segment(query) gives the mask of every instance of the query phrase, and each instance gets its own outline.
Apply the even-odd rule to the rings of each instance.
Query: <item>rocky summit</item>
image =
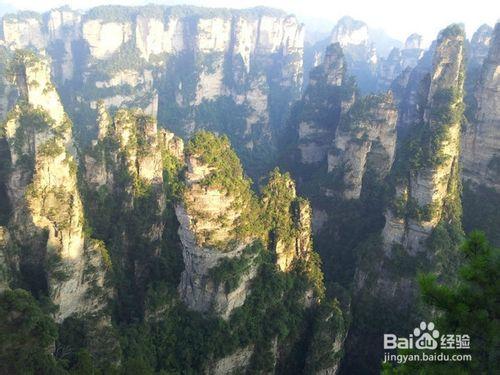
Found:
[[[265,7],[232,9],[153,5],[140,6],[104,5],[84,10],[62,7],[42,13],[26,10],[1,15],[0,31],[0,374],[330,374],[488,374],[498,373],[498,296],[500,229],[500,25],[483,24],[469,36],[463,24],[445,25],[429,44],[426,29],[410,30],[405,41],[398,41],[365,22],[344,16],[322,33],[299,15]],[[427,334],[434,345],[426,347],[425,355],[459,355],[464,361],[414,361]],[[416,343],[412,347],[383,347],[387,333]],[[448,336],[467,338],[454,348],[442,346]]]

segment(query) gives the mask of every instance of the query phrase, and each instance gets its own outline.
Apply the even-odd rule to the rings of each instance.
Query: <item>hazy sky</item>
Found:
[[[364,21],[371,27],[384,29],[390,36],[403,40],[412,32],[423,34],[427,42],[435,38],[438,31],[449,24],[455,22],[461,22],[465,23],[469,38],[476,28],[485,23],[492,25],[500,18],[500,1],[494,0],[375,0],[268,0],[190,0],[181,1],[171,0],[54,0],[0,0],[0,10],[25,9],[43,11],[66,4],[75,9],[82,9],[98,5],[109,4],[134,5],[151,3],[174,4],[193,4],[203,6],[241,8],[262,5],[283,9],[306,21],[306,26],[314,19],[320,19],[334,22],[346,14]]]

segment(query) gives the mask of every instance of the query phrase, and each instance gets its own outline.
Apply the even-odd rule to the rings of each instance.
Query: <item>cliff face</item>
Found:
[[[272,250],[276,257],[276,263],[281,271],[288,271],[293,267],[293,262],[297,259],[307,260],[312,251],[311,234],[311,218],[312,214],[309,202],[297,196],[294,182],[288,174],[281,174],[278,170],[274,170],[271,174],[268,182],[263,191],[262,198],[263,210],[265,218],[265,228],[270,231],[269,241]]]
[[[473,35],[470,41],[470,49],[468,59],[468,70],[473,69],[482,65],[484,60],[488,55],[492,37],[493,29],[489,25],[483,24],[485,25],[480,26]]]
[[[179,287],[180,296],[189,308],[202,312],[213,311],[227,319],[233,309],[242,305],[249,290],[249,282],[256,274],[256,266],[254,260],[256,253],[251,246],[256,239],[256,234],[249,231],[252,220],[256,220],[256,202],[250,191],[249,181],[245,178],[238,160],[226,139],[216,137],[208,133],[201,133],[189,142],[186,155],[187,170],[186,175],[186,187],[181,204],[177,205],[176,212],[180,224],[179,235],[183,246],[184,270]],[[223,271],[223,267],[231,264],[242,263],[246,267],[233,285],[228,286],[225,280],[218,280],[214,276],[217,269]]]
[[[98,118],[98,135],[84,155],[85,173],[85,180],[90,189],[96,191],[105,185],[110,192],[121,188],[133,195],[143,185],[151,187],[158,194],[164,183],[164,168],[163,161],[164,153],[167,153],[179,161],[183,161],[184,142],[166,129],[158,129],[157,120],[140,110],[118,110],[112,118],[102,101],[97,104]],[[128,181],[120,181],[120,173],[127,174]]]
[[[5,126],[6,136],[9,143],[13,168],[8,181],[8,191],[14,214],[12,221],[13,235],[16,240],[25,245],[33,241],[39,242],[40,247],[46,242],[46,250],[42,249],[39,254],[33,254],[29,256],[44,262],[45,257],[53,259],[54,269],[49,271],[49,281],[50,293],[55,303],[59,306],[58,319],[62,320],[74,313],[84,311],[89,303],[84,301],[86,292],[89,286],[84,280],[85,252],[98,252],[91,248],[86,249],[83,227],[82,207],[77,188],[75,160],[72,154],[71,124],[65,114],[57,94],[50,80],[50,72],[46,62],[31,55],[18,55],[16,79],[22,101],[13,109]],[[68,279],[59,275],[66,272],[72,275]],[[44,230],[49,237],[44,239]]]
[[[373,236],[358,248],[359,258],[354,277],[355,290],[352,307],[353,317],[346,348],[365,348],[356,352],[350,351],[346,360],[346,369],[352,369],[362,364],[370,369],[378,363],[384,349],[376,344],[385,332],[406,332],[424,317],[433,315],[418,303],[419,292],[416,280],[418,272],[434,272],[443,280],[451,279],[458,262],[458,248],[462,241],[459,163],[461,123],[463,114],[464,56],[464,32],[461,26],[451,25],[440,33],[433,49],[432,65],[426,74],[426,57],[411,72],[399,106],[404,122],[398,130],[398,145],[394,162],[389,179],[395,187],[395,196],[385,214],[385,225],[380,236]],[[383,321],[373,323],[373,313],[384,317]],[[414,82],[420,76],[421,83]]]
[[[397,126],[398,138],[398,142],[404,142],[414,124],[420,121],[426,102],[426,96],[429,89],[430,80],[429,78],[432,68],[433,56],[435,48],[435,40],[426,52],[425,51],[414,68],[409,67],[402,71],[396,79],[391,84],[390,88],[393,93],[395,101],[398,107],[398,121]]]
[[[261,200],[257,198],[250,189],[251,182],[244,174],[240,163],[227,138],[206,132],[197,132],[187,145],[184,153],[185,167],[182,177],[183,187],[175,204],[176,217],[179,223],[178,233],[182,246],[183,269],[177,291],[181,301],[188,309],[202,314],[206,320],[215,315],[224,319],[230,331],[223,334],[230,343],[239,335],[239,330],[244,329],[274,310],[274,305],[284,307],[284,298],[296,309],[303,311],[319,304],[322,294],[322,282],[318,272],[317,259],[312,251],[311,234],[311,210],[308,202],[296,196],[295,186],[289,175],[275,170],[262,190]],[[270,359],[265,366],[265,371],[274,371],[279,367],[288,366],[290,351],[294,337],[279,338],[275,332],[264,336],[251,334],[250,339],[240,342],[230,350],[207,361],[203,371],[212,374],[221,374],[238,371],[247,371],[261,365],[257,358],[263,355]],[[299,290],[288,290],[284,280],[297,280],[309,274]],[[342,319],[334,311],[335,319]],[[268,283],[275,285],[269,290]],[[299,335],[306,334],[300,330]]]
[[[179,287],[179,295],[189,308],[203,312],[214,312],[227,320],[234,309],[244,304],[246,298],[251,292],[251,282],[256,276],[264,244],[275,255],[275,263],[280,271],[289,272],[299,258],[306,263],[312,250],[311,239],[311,210],[308,202],[296,196],[295,185],[288,174],[282,174],[275,170],[271,175],[268,183],[263,189],[261,202],[250,192],[250,182],[243,174],[239,161],[226,138],[215,136],[209,133],[201,132],[191,139],[186,151],[185,189],[182,200],[176,207],[176,214],[180,224],[179,234],[183,247],[184,269]]]
[[[391,167],[394,157],[396,138],[396,126],[398,115],[392,94],[382,95],[373,95],[362,98],[355,98],[355,84],[345,78],[346,70],[343,52],[339,44],[332,44],[327,48],[323,63],[314,68],[310,75],[309,85],[302,100],[295,106],[290,126],[296,127],[297,157],[295,163],[301,165],[296,174],[306,181],[314,169],[325,169],[326,178],[316,184],[316,189],[322,190],[322,194],[330,195],[334,194],[333,185],[338,185],[335,190],[341,190],[341,195],[348,199],[360,197],[364,177],[368,169],[373,170],[378,180],[385,179]]]
[[[107,162],[106,150],[99,149],[99,143],[103,143],[111,133],[112,125],[112,120],[103,103],[99,103],[97,108],[98,116],[97,120],[98,124],[98,139],[93,142],[92,148],[96,152],[88,152],[83,157],[83,162],[85,166],[85,180],[90,189],[96,191],[103,186],[111,190],[114,184],[113,165]],[[117,155],[109,155],[109,161],[116,163],[117,161]]]
[[[52,70],[57,80],[65,81],[73,78],[74,70],[75,69],[72,52],[72,43],[80,37],[81,33],[79,27],[82,16],[78,13],[65,8],[54,9],[43,15],[33,12],[21,12],[4,16],[2,20],[3,39],[6,46],[11,50],[33,48],[40,52],[47,51],[53,59],[53,63]]]
[[[464,180],[471,181],[475,184],[490,187],[500,193],[500,137],[499,133],[500,123],[500,95],[499,91],[500,81],[500,25],[496,24],[488,54],[483,63],[480,78],[474,93],[474,98],[476,102],[476,110],[466,129],[462,143],[463,150],[462,155],[463,168],[462,175]]]
[[[158,127],[155,118],[159,101],[164,107],[158,114],[167,125],[175,125],[186,136],[201,126],[229,133],[237,147],[258,151],[280,131],[291,102],[299,93],[302,80],[302,50],[303,28],[293,16],[266,9],[234,11],[154,6],[141,8],[111,7],[96,8],[84,14],[61,8],[42,15],[27,13],[3,17],[3,45],[12,53],[15,49],[33,47],[48,59],[21,52],[15,61],[16,95],[2,95],[2,110],[9,108],[13,97],[19,97],[1,132],[2,192],[6,184],[10,207],[8,225],[0,227],[0,290],[21,285],[35,296],[37,304],[47,296],[56,306],[54,318],[62,332],[53,356],[62,363],[61,347],[75,353],[88,349],[95,367],[120,364],[120,349],[113,323],[133,328],[124,343],[124,367],[135,359],[125,353],[151,349],[154,358],[175,358],[170,364],[147,363],[161,370],[224,373],[238,369],[262,372],[306,366],[298,358],[310,357],[307,365],[318,370],[336,371],[343,338],[342,311],[326,305],[317,321],[317,345],[311,354],[304,344],[298,357],[294,348],[309,338],[307,329],[325,295],[319,258],[312,250],[310,204],[298,196],[291,176],[274,171],[257,199],[227,138],[198,132],[184,151],[183,140]],[[331,109],[335,115],[332,139],[342,111],[346,111],[354,97],[351,85],[344,96],[344,66],[338,50],[332,49],[315,79],[318,86],[334,87]],[[190,333],[207,332],[199,348],[193,347]],[[63,102],[81,128],[73,133]],[[153,339],[134,349],[131,343],[146,336]],[[335,356],[335,360],[316,364],[322,354]],[[4,160],[12,164],[4,185]],[[163,346],[167,337],[176,337],[174,345]],[[320,327],[326,327],[334,342],[330,343]],[[51,82],[49,61],[60,95]],[[327,148],[322,153],[322,165],[326,167]],[[76,148],[73,135],[84,138]],[[8,157],[4,158],[3,143],[8,145]],[[223,336],[225,345],[213,345]],[[77,363],[76,355],[64,363]],[[211,313],[226,320],[222,325]],[[119,108],[137,105],[141,110]],[[109,311],[113,299],[113,322]],[[175,353],[187,354],[178,360]]]
[[[405,46],[403,49],[394,48],[390,53],[387,58],[382,58],[377,66],[377,90],[387,90],[398,76],[407,69],[412,69],[416,66],[423,55],[424,51],[421,46],[422,36],[416,34],[412,34],[406,39]]]
[[[328,172],[332,172],[337,169],[343,169],[343,180],[344,184],[343,195],[346,199],[358,199],[361,193],[363,177],[370,166],[376,173],[376,177],[380,180],[386,177],[390,170],[393,162],[396,143],[396,132],[397,112],[391,93],[379,96],[369,96],[356,101],[342,119],[334,141],[334,146],[328,155]]]
[[[36,110],[21,101],[13,110],[5,129],[13,166],[8,185],[12,204],[12,217],[8,227],[12,240],[4,233],[0,248],[0,285],[3,290],[13,284],[12,280],[30,270],[49,280],[48,291],[53,301],[60,304],[56,317],[64,334],[73,332],[69,322],[85,324],[85,344],[98,364],[101,358],[119,362],[119,350],[107,310],[109,296],[114,299],[120,324],[138,319],[141,329],[154,331],[162,326],[181,341],[166,351],[186,349],[191,338],[183,338],[191,324],[206,324],[208,340],[223,333],[228,342],[223,351],[206,344],[200,352],[207,354],[195,367],[198,372],[221,373],[261,366],[261,357],[272,358],[265,371],[289,365],[295,342],[305,334],[308,321],[302,313],[320,305],[324,293],[318,257],[312,252],[311,233],[311,210],[309,203],[296,195],[294,183],[288,175],[275,171],[264,188],[260,201],[251,190],[251,184],[227,138],[204,132],[197,133],[184,150],[182,141],[167,131],[158,129],[154,119],[140,111],[120,109],[111,117],[102,101],[97,103],[98,117],[97,137],[75,157],[70,126],[63,127],[66,117],[53,87],[48,84],[48,64],[29,55],[33,60],[21,60],[18,77],[20,96],[50,106],[50,111]],[[277,327],[290,326],[292,318],[295,322],[290,335],[279,337]],[[12,241],[21,248],[18,272],[16,258],[10,252]],[[253,328],[270,323],[271,331],[264,336]],[[18,186],[30,185],[27,195],[14,188],[13,180]],[[330,315],[325,305],[327,318],[343,319],[336,310]],[[344,334],[325,321],[340,341]],[[223,326],[214,322],[212,313],[226,320]],[[35,84],[29,69],[40,73]],[[115,276],[113,286],[107,276],[112,269]],[[32,150],[36,150],[32,159],[22,157]],[[163,357],[162,348],[155,346],[151,348]],[[183,259],[177,259],[177,240]],[[327,349],[337,353],[339,343]],[[59,256],[45,262],[52,252]],[[175,368],[185,368],[186,359]],[[327,362],[321,368],[339,364]],[[62,119],[58,124],[51,116]]]
[[[20,251],[19,256],[21,277],[32,282],[30,287],[48,293],[51,300],[57,307],[54,317],[57,322],[61,322],[70,316],[86,317],[95,320],[103,332],[110,328],[110,318],[104,311],[112,292],[107,282],[107,267],[104,259],[105,247],[84,234],[84,215],[76,178],[77,163],[72,142],[71,125],[65,113],[58,96],[50,80],[50,72],[47,61],[28,53],[18,53],[13,63],[16,82],[20,97],[18,103],[10,113],[5,124],[5,134],[9,147],[12,166],[7,182],[8,194],[12,211],[9,227],[12,241]],[[92,347],[92,351],[98,352],[104,348]],[[108,349],[116,346],[114,342]],[[48,284],[44,291],[44,284]]]
[[[312,341],[306,361],[306,366],[307,372],[325,375],[334,375],[338,373],[342,356],[343,345],[347,334],[347,326],[341,310],[336,300],[327,308],[321,306],[312,326]]]
[[[360,21],[355,20],[349,17],[342,17],[332,31],[331,36],[331,43],[339,43],[341,47],[345,47],[351,45],[367,45],[369,42],[368,26],[364,23]]]
[[[463,107],[463,93],[464,63],[463,52],[464,36],[458,29],[448,28],[441,33],[438,39],[434,56],[429,88],[425,99],[427,103],[425,111],[423,111],[421,120],[429,131],[419,134],[420,150],[407,150],[407,152],[418,152],[417,156],[410,157],[410,170],[405,182],[397,187],[396,198],[397,214],[394,209],[386,214],[386,225],[383,232],[384,241],[388,247],[395,243],[402,244],[405,249],[413,254],[422,249],[425,240],[443,217],[443,211],[447,200],[457,200],[457,186],[458,160],[460,146],[460,124]],[[408,210],[413,212],[408,217]]]
[[[311,210],[308,202],[296,195],[295,184],[288,174],[283,174],[276,170],[271,173],[259,199],[250,191],[250,182],[244,175],[240,163],[226,137],[219,137],[207,132],[198,132],[188,143],[185,154],[186,169],[184,175],[185,186],[175,210],[178,221],[184,268],[178,288],[179,297],[189,309],[201,312],[206,316],[214,314],[226,320],[230,327],[237,325],[235,333],[260,313],[250,312],[255,308],[262,312],[273,308],[274,302],[283,307],[284,299],[301,311],[319,305],[322,294],[322,282],[317,277],[317,259],[312,251],[311,234]],[[212,360],[204,371],[211,374],[219,374],[252,369],[257,358],[264,354],[269,358],[265,369],[272,372],[279,368],[288,366],[292,338],[279,338],[275,333],[260,338],[258,343],[251,341],[219,358]],[[305,288],[291,294],[282,288],[284,280],[295,280],[305,274],[310,275]],[[273,302],[262,300],[270,291],[274,295]],[[343,319],[334,311],[335,319]],[[334,333],[342,334],[334,326]],[[274,284],[269,290],[267,284]]]
[[[5,16],[2,20],[2,26],[5,42],[13,47],[13,48],[18,49],[24,48],[30,45],[40,49],[44,48],[46,44],[45,38],[42,31],[42,21],[40,15],[34,12],[22,12],[16,16]]]
[[[178,134],[188,135],[201,128],[227,133],[247,166],[251,162],[246,155],[263,146],[268,147],[273,144],[275,135],[282,128],[292,102],[300,93],[302,82],[303,26],[293,17],[278,13],[232,11],[232,13],[211,18],[200,16],[193,31],[189,31],[195,38],[173,59],[167,63],[167,74],[161,95],[159,118]]]
[[[42,16],[34,13],[5,16],[3,20],[4,43],[12,49],[32,46],[52,57],[56,82],[66,95],[65,101],[83,124],[90,125],[94,120],[92,113],[96,108],[98,100],[103,100],[106,107],[138,107],[149,115],[158,116],[159,120],[180,135],[189,136],[194,130],[202,128],[227,132],[231,137],[234,144],[243,155],[262,145],[269,146],[273,144],[273,136],[283,127],[291,102],[298,97],[302,84],[302,64],[304,29],[294,16],[264,8],[241,10],[213,10],[191,7],[151,6],[133,8],[105,6],[92,9],[83,14],[66,9],[53,10]]]
[[[499,23],[492,33],[489,27],[484,26],[478,29],[471,42],[470,64],[467,73],[466,81],[468,94],[466,98],[466,114],[467,121],[462,139],[462,179],[464,183],[462,196],[463,210],[463,225],[466,232],[477,230],[484,231],[489,239],[494,245],[498,246],[500,242],[497,228],[500,221],[500,216],[496,207],[500,201],[499,144],[498,132],[499,120],[498,106],[499,94]]]
[[[9,111],[12,107],[16,99],[17,90],[14,89],[12,83],[8,81],[7,72],[9,67],[9,63],[11,56],[10,51],[4,46],[0,46],[0,119],[4,121]]]
[[[98,238],[108,244],[111,250],[110,257],[115,265],[115,273],[126,273],[128,282],[117,285],[119,295],[126,293],[134,296],[133,306],[125,305],[121,307],[132,317],[142,316],[148,308],[146,298],[148,284],[166,255],[166,245],[165,237],[174,232],[176,223],[169,218],[173,215],[172,198],[173,186],[178,166],[182,163],[183,141],[164,129],[158,129],[156,119],[146,115],[143,111],[120,109],[111,117],[102,102],[98,102],[98,137],[82,152],[82,173],[84,184],[85,209],[89,224]],[[172,238],[169,244],[170,251],[175,251],[177,244],[176,239]],[[163,271],[170,277],[169,271]]]
[[[368,27],[364,22],[356,20],[346,16],[340,19],[332,31],[330,39],[330,43],[339,43],[345,54],[347,63],[349,67],[349,74],[355,76],[360,88],[364,91],[370,92],[375,89],[376,79],[376,73],[378,58],[375,48],[369,37],[369,31]]]
[[[210,365],[206,372],[207,374],[214,375],[221,375],[235,373],[239,372],[244,371],[249,367],[251,363],[251,359],[254,352],[254,347],[250,346],[238,350],[234,353],[229,356],[223,358]]]
[[[167,134],[166,130],[158,131],[156,121],[139,110],[119,110],[112,120],[102,102],[98,106],[98,139],[94,140],[89,150],[84,157],[86,183],[92,192],[103,188],[109,193],[123,192],[128,197],[122,202],[125,208],[134,208],[134,196],[143,194],[148,189],[148,193],[154,195],[157,206],[155,212],[156,216],[161,217],[165,204],[163,195],[163,162],[162,158],[163,134]],[[162,231],[162,224],[158,223],[148,233],[153,237],[159,238]]]
[[[345,62],[343,53],[339,44],[332,44],[326,50],[323,63],[311,70],[309,84],[301,101],[295,107],[291,117],[291,126],[297,134],[297,144],[299,153],[297,162],[303,165],[325,163],[328,150],[334,137],[342,113],[346,111],[354,100],[354,89],[345,77]]]
[[[290,132],[284,159],[297,182],[298,190],[311,200],[313,229],[317,242],[330,268],[328,272],[343,280],[353,276],[349,275],[355,267],[351,250],[373,231],[377,233],[383,223],[380,212],[383,201],[381,194],[385,182],[393,163],[397,139],[396,126],[399,120],[397,102],[391,93],[362,97],[357,90],[355,80],[346,78],[346,64],[340,44],[333,44],[326,48],[324,61],[311,71],[309,84],[301,100],[294,106],[289,124]],[[366,212],[362,218],[354,212]],[[346,221],[345,217],[351,217],[353,221]],[[330,243],[335,237],[335,244]]]

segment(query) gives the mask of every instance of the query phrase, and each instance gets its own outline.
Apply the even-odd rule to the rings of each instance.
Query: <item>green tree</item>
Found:
[[[59,373],[57,364],[51,353],[57,334],[56,325],[50,317],[43,312],[31,294],[24,290],[19,289],[15,290],[8,290],[0,294],[0,374],[24,374],[39,373],[48,374]]]
[[[97,373],[93,365],[93,361],[91,355],[88,350],[84,349],[80,349],[76,355],[76,362],[75,366],[71,369],[70,374],[75,375],[93,375]]]
[[[476,231],[471,233],[461,248],[465,258],[464,265],[460,268],[457,283],[453,285],[440,285],[435,275],[429,274],[419,276],[419,282],[423,299],[429,306],[438,311],[437,326],[440,332],[447,334],[466,334],[470,336],[470,351],[461,350],[461,354],[472,354],[472,361],[454,362],[415,362],[401,366],[395,369],[389,366],[385,369],[386,373],[410,374],[489,374],[500,373],[500,323],[499,319],[500,307],[500,249],[492,246],[488,243],[484,234]],[[460,351],[446,350],[451,355]]]

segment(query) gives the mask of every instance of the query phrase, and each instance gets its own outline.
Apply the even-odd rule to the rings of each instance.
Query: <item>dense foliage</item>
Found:
[[[58,254],[45,254],[47,232],[41,231],[39,244],[13,247],[10,255],[26,257],[39,245],[43,256],[31,265],[22,261],[10,287],[23,289],[0,291],[0,373],[85,374],[205,374],[219,360],[246,348],[252,353],[247,373],[305,373],[330,372],[338,367],[348,329],[354,338],[347,343],[344,371],[370,372],[369,361],[377,356],[382,328],[403,331],[418,316],[437,312],[439,331],[471,334],[473,363],[406,365],[385,370],[397,373],[498,373],[499,343],[498,304],[499,250],[489,245],[481,234],[473,233],[460,254],[455,251],[463,238],[461,219],[466,231],[481,227],[497,245],[500,197],[493,189],[466,186],[463,195],[464,214],[462,219],[458,162],[453,163],[445,199],[422,207],[408,194],[389,202],[397,182],[410,187],[415,174],[440,168],[448,159],[442,148],[450,139],[450,131],[463,120],[463,71],[453,88],[437,89],[429,102],[427,95],[416,97],[421,117],[406,130],[408,137],[400,140],[391,183],[379,179],[368,161],[360,198],[348,201],[343,198],[345,165],[328,172],[325,160],[312,164],[298,163],[298,143],[313,141],[324,157],[335,152],[331,144],[338,131],[358,131],[375,115],[372,110],[389,96],[370,95],[360,98],[355,81],[343,76],[340,86],[328,84],[324,64],[314,68],[303,99],[295,103],[291,115],[285,110],[299,94],[299,86],[283,84],[284,68],[300,63],[301,53],[255,53],[249,62],[225,52],[201,52],[188,49],[174,54],[161,53],[144,58],[133,37],[105,59],[92,58],[86,41],[73,40],[69,48],[59,39],[46,46],[57,70],[71,48],[75,77],[60,83],[64,100],[79,128],[77,132],[79,160],[91,159],[102,166],[106,182],[96,189],[85,184],[86,163],[78,165],[79,190],[84,202],[86,257],[97,251],[112,302],[103,313],[71,316],[57,325],[51,316],[55,308],[48,299],[50,281],[69,280]],[[210,313],[192,312],[180,301],[177,290],[184,266],[175,208],[188,200],[185,161],[145,134],[155,120],[134,110],[118,109],[105,137],[90,144],[87,125],[94,122],[95,112],[88,104],[99,99],[127,97],[119,106],[146,107],[159,92],[159,119],[185,138],[195,129],[211,130],[195,132],[186,147],[185,158],[205,166],[208,175],[200,181],[201,190],[217,189],[233,201],[230,208],[239,211],[231,243],[249,244],[238,257],[222,260],[207,273],[216,288],[222,285],[227,294],[238,288],[249,269],[257,270],[245,302],[225,320]],[[199,19],[217,17],[232,22],[242,16],[259,23],[262,16],[285,16],[283,12],[260,7],[243,10],[148,5],[143,7],[101,6],[82,15],[84,21],[132,23],[143,17],[168,21],[183,16],[182,26],[194,33]],[[16,160],[29,179],[35,166],[35,152],[27,141],[36,133],[44,133],[36,155],[54,158],[66,151],[61,142],[71,125],[68,117],[57,130],[46,112],[21,101],[11,116],[18,114],[19,127],[9,146],[22,156]],[[284,244],[286,251],[298,252],[300,234],[304,234],[297,222],[297,208],[307,202],[296,196],[294,180],[276,168],[266,179],[262,178],[274,163],[278,149],[284,154],[283,163],[299,181],[298,189],[317,207],[318,231],[314,239],[322,257],[313,252],[294,260],[287,273],[277,268],[277,243]],[[410,254],[402,243],[387,248],[380,237],[386,208],[407,222],[427,223],[439,216],[439,221],[417,254]],[[3,126],[0,134],[0,169],[0,225],[11,225],[6,183],[11,167]],[[374,84],[373,67],[366,63],[366,48],[352,46],[346,55],[349,72],[357,75],[363,88]],[[8,68],[0,54],[0,72],[24,85],[26,68],[40,62],[33,53],[17,52]],[[216,75],[223,73],[223,96],[199,102],[201,75]],[[152,182],[139,177],[141,158],[149,158],[162,172],[162,177]],[[130,69],[137,71],[139,84],[112,86],[110,80]],[[264,100],[267,107],[258,120],[247,100],[252,95]],[[44,21],[38,13],[22,12],[4,17],[5,22],[29,19]],[[462,28],[454,24],[441,33],[437,41],[463,35]],[[419,279],[425,306],[414,300],[416,274],[432,271]],[[362,289],[368,285],[389,289],[396,301]],[[255,193],[239,158],[261,187],[260,197]],[[500,174],[500,159],[496,155],[488,165],[492,173]],[[61,229],[69,226],[52,212],[45,215]],[[54,192],[61,205],[70,201],[60,190]],[[88,294],[105,293],[91,281]],[[362,27],[355,20],[343,19],[347,27]],[[94,265],[86,265],[85,275],[99,272]],[[78,168],[67,152],[72,174]],[[324,284],[321,258],[325,265],[327,289]],[[465,264],[456,277],[455,270],[464,258]],[[342,55],[339,44],[328,49]],[[345,311],[349,310],[356,321],[353,326]],[[34,194],[32,184],[27,190],[27,199]],[[430,76],[422,81],[428,92]],[[7,87],[0,81],[0,95]],[[193,223],[207,218],[194,216]],[[283,134],[279,146],[273,141]],[[223,226],[225,217],[216,218]]]
[[[258,241],[246,247],[239,257],[229,259],[225,258],[220,261],[218,265],[210,269],[209,273],[211,278],[216,285],[223,284],[225,288],[226,293],[229,293],[239,286],[241,278],[252,266],[262,249],[262,244]]]
[[[253,360],[256,372],[264,371],[272,363],[268,338],[278,336],[283,339],[292,338],[299,327],[303,310],[298,298],[305,285],[300,276],[287,275],[277,272],[271,259],[264,255],[260,276],[252,285],[253,292],[243,306],[234,312],[229,322],[216,318],[204,318],[198,313],[189,311],[179,305],[172,307],[160,321],[128,329],[124,348],[125,354],[140,359],[144,366],[158,371],[196,373],[202,372],[208,360],[215,359],[231,353],[239,347],[250,345],[261,348],[267,348],[262,353],[258,352]]]
[[[262,191],[263,211],[264,227],[271,232],[275,241],[280,240],[288,240],[293,238],[295,230],[292,213],[292,206],[296,199],[295,184],[288,173],[282,174],[277,168],[270,173],[268,182],[264,187]]]
[[[490,245],[482,232],[472,232],[461,248],[465,261],[458,274],[458,284],[443,284],[438,282],[435,274],[424,274],[420,276],[419,282],[423,300],[437,312],[437,328],[441,333],[452,334],[470,335],[470,350],[446,350],[450,354],[471,354],[472,361],[452,362],[426,362],[410,363],[394,368],[386,365],[386,373],[409,374],[466,374],[475,373],[480,374],[495,373],[499,371],[499,359],[500,327],[498,297],[500,290],[500,249]]]
[[[339,125],[343,131],[355,131],[361,129],[368,124],[372,123],[374,120],[378,120],[373,112],[381,107],[379,106],[384,103],[392,103],[392,94],[379,94],[377,95],[368,95],[356,100],[350,109],[341,117]]]
[[[128,6],[107,5],[91,8],[85,15],[85,19],[100,19],[112,22],[130,22],[134,18],[138,16],[158,18],[162,20],[168,21],[168,17],[185,17],[187,16],[199,18],[210,18],[214,17],[227,18],[234,16],[244,16],[257,18],[264,15],[271,16],[283,16],[287,14],[280,10],[264,7],[257,7],[246,9],[209,8],[185,5],[167,6],[148,4],[149,5],[132,7]],[[28,17],[23,13],[39,15],[34,12],[20,12],[21,16]]]
[[[198,160],[209,172],[200,182],[201,186],[221,191],[232,199],[231,208],[239,213],[234,226],[234,239],[241,239],[258,236],[262,233],[262,229],[259,224],[259,209],[257,201],[251,189],[251,180],[244,175],[242,166],[235,152],[231,147],[229,140],[226,136],[217,136],[212,133],[204,131],[200,131],[193,136],[188,143],[186,150],[186,156],[194,161]],[[217,247],[225,247],[229,244],[218,244]]]
[[[7,290],[0,294],[0,373],[6,374],[23,373],[54,373],[56,368],[56,362],[51,353],[51,348],[57,336],[57,329],[55,324],[48,314],[43,311],[30,293],[24,290],[19,289],[11,291]]]
[[[498,209],[500,206],[500,194],[493,189],[485,186],[473,186],[469,183],[465,183],[462,195],[463,213],[463,226],[466,233],[469,233],[475,229],[483,231],[494,246],[500,247],[500,231],[497,229],[500,228],[500,213]]]

